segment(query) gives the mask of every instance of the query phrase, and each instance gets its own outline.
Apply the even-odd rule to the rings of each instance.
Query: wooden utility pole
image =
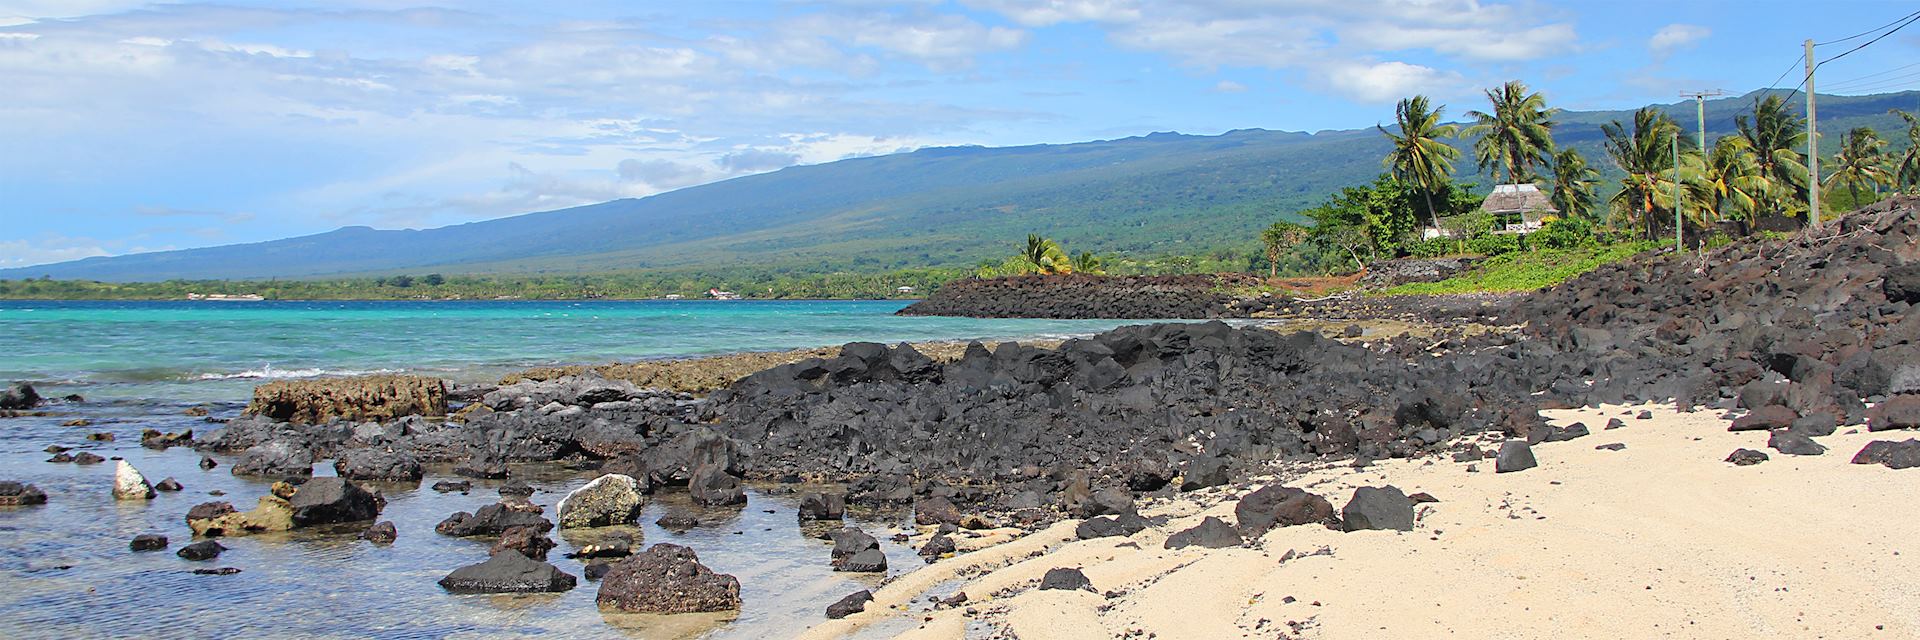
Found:
[[[1823,210],[1821,204],[1818,141],[1814,76],[1816,65],[1814,57],[1814,43],[1812,39],[1807,39],[1804,44],[1805,49],[1806,74],[1805,79],[1807,103],[1807,165],[1809,173],[1809,224],[1817,230],[1822,227],[1821,217]]]
[[[1675,217],[1675,246],[1676,254],[1684,250],[1682,240],[1681,183],[1679,147],[1678,141],[1680,134],[1678,126],[1673,130],[1672,149],[1674,167],[1673,180],[1673,193],[1672,200]]]

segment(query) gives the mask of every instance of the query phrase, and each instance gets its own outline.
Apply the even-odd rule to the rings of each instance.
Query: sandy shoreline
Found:
[[[1582,421],[1594,430],[1592,436],[1534,446],[1539,468],[1495,475],[1492,460],[1457,462],[1441,457],[1377,462],[1359,470],[1344,463],[1323,463],[1284,480],[1343,507],[1356,487],[1388,485],[1436,496],[1441,502],[1421,505],[1415,531],[1343,533],[1316,525],[1277,528],[1242,548],[1163,550],[1166,537],[1213,515],[1232,523],[1236,499],[1257,486],[1243,483],[1152,502],[1141,513],[1168,521],[1133,536],[1074,541],[1072,520],[994,547],[959,555],[897,578],[880,591],[865,613],[818,625],[802,637],[964,638],[983,627],[1026,640],[1129,637],[1182,638],[1903,638],[1920,636],[1920,591],[1909,578],[1920,568],[1920,521],[1906,516],[1919,479],[1848,460],[1870,440],[1903,438],[1847,426],[1821,442],[1831,449],[1823,456],[1789,456],[1766,448],[1765,431],[1730,433],[1716,411],[1677,413],[1670,406],[1605,407],[1542,412],[1557,426]],[[1041,575],[1055,567],[1080,568],[1100,593],[1034,589]],[[1723,460],[1740,447],[1766,451],[1771,461],[1741,468]],[[934,610],[926,597],[967,592],[969,604]],[[1288,551],[1307,553],[1323,548],[1331,553],[1283,560]],[[1627,445],[1620,451],[1595,449],[1610,442]],[[1616,416],[1626,427],[1602,430]]]

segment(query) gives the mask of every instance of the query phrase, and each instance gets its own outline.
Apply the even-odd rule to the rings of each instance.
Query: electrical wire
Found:
[[[1920,71],[1887,78],[1883,78],[1861,83],[1854,83],[1837,86],[1829,86],[1823,87],[1824,90],[1835,91],[1860,92],[1868,92],[1886,86],[1907,84],[1909,79],[1920,78]]]
[[[1820,66],[1830,62],[1836,61],[1875,43],[1897,32],[1916,21],[1920,21],[1920,12],[1916,12],[1897,26],[1854,48],[1815,64],[1816,69]]]
[[[1829,87],[1848,85],[1890,74],[1907,69],[1920,66],[1920,62],[1916,62],[1880,72],[1834,82],[1828,84]]]
[[[1831,41],[1820,43],[1815,43],[1815,47],[1836,44],[1852,40],[1875,33],[1901,22],[1920,15],[1920,11],[1916,11],[1915,13],[1904,16],[1880,27],[1855,35]]]

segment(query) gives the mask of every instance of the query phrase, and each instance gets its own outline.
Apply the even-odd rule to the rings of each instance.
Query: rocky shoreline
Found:
[[[835,349],[740,356],[720,366],[650,363],[533,372],[496,387],[440,389],[422,380],[354,381],[354,388],[261,386],[252,412],[204,435],[155,434],[156,443],[238,455],[231,473],[294,479],[248,516],[210,506],[200,518],[278,523],[282,499],[292,522],[371,523],[362,496],[329,481],[322,497],[303,496],[313,464],[329,459],[345,483],[419,480],[424,465],[444,465],[473,478],[511,479],[521,463],[549,463],[592,472],[641,499],[660,491],[686,491],[697,504],[740,505],[743,483],[826,486],[807,509],[823,516],[839,506],[909,508],[923,529],[914,541],[930,559],[965,554],[1036,532],[1075,539],[1128,538],[1166,526],[1141,508],[1331,462],[1358,468],[1400,460],[1517,471],[1537,464],[1531,447],[1583,438],[1608,426],[1551,423],[1552,412],[1577,407],[1661,404],[1684,416],[1706,409],[1730,432],[1767,431],[1767,448],[1783,456],[1821,455],[1841,425],[1863,425],[1868,432],[1920,428],[1920,267],[1920,198],[1895,198],[1787,240],[1746,242],[1701,255],[1658,252],[1597,270],[1536,295],[1490,298],[1347,300],[1270,303],[1257,312],[1319,317],[1327,330],[1289,333],[1217,322],[1130,326],[1049,346],[968,344],[933,355],[915,345],[848,344]],[[1184,544],[1230,548],[1246,544],[1250,518],[1360,530],[1415,528],[1417,497],[1382,486],[1333,510],[1332,497],[1306,489],[1264,496],[1254,511],[1176,531]],[[553,526],[539,507],[509,497],[441,524],[455,534],[497,537],[514,556],[474,567],[456,587],[508,584],[512,592],[572,585],[536,565],[541,537]],[[667,610],[710,611],[738,600],[691,552],[628,550],[641,566],[612,569],[620,584],[648,584],[649,574],[683,576],[702,586],[680,600],[636,594],[603,595],[602,602],[651,602]],[[1862,442],[1852,461],[1895,469],[1920,466],[1920,441]],[[1372,335],[1351,320],[1425,322],[1425,331]],[[864,568],[865,540],[844,532],[834,539],[844,563]],[[1072,591],[1087,578],[1062,574],[1041,580]],[[652,387],[664,382],[713,391],[704,397]],[[630,511],[586,519],[619,523]],[[836,610],[854,616],[859,597]]]

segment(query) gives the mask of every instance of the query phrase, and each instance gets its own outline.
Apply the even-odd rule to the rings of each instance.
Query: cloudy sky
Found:
[[[1806,3],[1681,1],[1517,2],[1450,0],[1045,0],[582,2],[367,0],[150,3],[122,0],[0,0],[0,268],[130,252],[265,240],[346,226],[431,227],[648,194],[797,164],[951,144],[1009,145],[1114,138],[1167,130],[1208,135],[1238,128],[1305,130],[1364,127],[1391,117],[1392,101],[1417,91],[1453,105],[1453,114],[1476,107],[1479,90],[1510,78],[1524,79],[1567,108],[1623,108],[1674,100],[1682,89],[1721,88],[1735,94],[1770,85],[1796,62],[1803,38],[1838,39],[1888,23],[1916,9],[1910,2],[1827,0],[1809,14]],[[1870,91],[1920,88],[1919,25],[1822,69],[1822,85]],[[1857,41],[1821,48],[1821,59],[1843,51]]]

